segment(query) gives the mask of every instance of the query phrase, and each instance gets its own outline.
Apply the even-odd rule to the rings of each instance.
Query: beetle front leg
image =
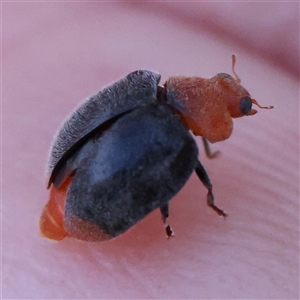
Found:
[[[167,236],[168,240],[169,238],[174,236],[174,233],[170,225],[168,224],[167,219],[169,216],[169,205],[167,204],[160,207],[160,211],[161,213],[164,226],[165,226]]]
[[[196,173],[203,184],[208,190],[207,199],[207,205],[210,207],[220,215],[226,217],[227,215],[224,211],[218,208],[214,203],[214,196],[212,190],[212,185],[206,171],[202,165],[198,159],[198,161],[195,170]]]
[[[207,157],[210,159],[216,158],[220,156],[220,151],[211,152],[213,151],[211,151],[209,143],[207,139],[203,137],[202,138],[202,139],[204,147],[205,152]]]

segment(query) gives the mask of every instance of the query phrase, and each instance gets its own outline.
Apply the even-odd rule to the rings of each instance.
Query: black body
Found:
[[[73,215],[97,225],[109,236],[114,237],[124,232],[129,228],[156,208],[166,205],[171,198],[182,188],[197,165],[197,158],[198,152],[196,144],[188,132],[172,113],[165,103],[157,102],[145,107],[134,110],[117,119],[99,138],[96,132],[78,152],[77,157],[73,162],[73,166],[77,169],[69,191],[65,208],[65,219]]]
[[[95,131],[99,126],[115,117],[134,109],[151,103],[156,100],[158,84],[160,80],[160,75],[146,70],[139,70],[129,74],[113,84],[105,88],[89,98],[76,109],[63,124],[58,133],[54,141],[48,166],[50,178],[48,184],[48,189],[54,180],[61,164],[78,146],[85,142],[89,135]]]

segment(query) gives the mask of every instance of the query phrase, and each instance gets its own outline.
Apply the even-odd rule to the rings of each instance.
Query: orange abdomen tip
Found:
[[[48,202],[45,206],[42,212],[39,223],[40,227],[41,234],[46,237],[50,239],[56,240],[60,240],[69,235],[65,230],[63,225],[64,221],[64,209],[68,188],[71,182],[72,178],[70,178],[57,190],[52,184],[50,191],[50,197]]]

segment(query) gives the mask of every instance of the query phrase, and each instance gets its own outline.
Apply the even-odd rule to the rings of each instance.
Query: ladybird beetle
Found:
[[[236,79],[227,74],[221,73],[209,79],[194,77],[175,76],[168,79],[163,87],[159,86],[160,75],[146,70],[140,70],[133,72],[89,98],[75,110],[62,126],[55,139],[50,156],[48,189],[50,187],[50,198],[43,210],[40,220],[40,229],[42,234],[51,239],[60,240],[67,236],[86,241],[102,241],[111,239],[123,233],[156,208],[160,209],[167,236],[173,236],[173,231],[167,221],[169,214],[169,202],[184,185],[194,170],[208,191],[207,204],[220,215],[225,217],[226,213],[215,205],[211,182],[204,168],[198,159],[198,148],[189,130],[197,136],[203,136],[207,156],[214,157],[210,152],[207,140],[213,143],[227,139],[231,135],[233,127],[232,118],[255,114],[256,110],[252,109],[252,104],[258,104],[241,85],[239,79],[234,70],[235,56],[233,56],[232,69]]]

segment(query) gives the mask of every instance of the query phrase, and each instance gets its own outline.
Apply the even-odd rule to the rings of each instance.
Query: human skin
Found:
[[[264,299],[299,299],[299,80],[293,72],[258,54],[251,54],[232,40],[178,23],[163,14],[150,14],[139,8],[119,4],[53,3],[3,3],[2,122],[2,191],[2,298],[76,299],[133,298]],[[200,138],[196,138],[200,152],[200,159],[211,178],[217,205],[229,214],[225,220],[206,206],[206,190],[194,174],[170,203],[171,214],[169,221],[176,235],[167,241],[158,209],[153,212],[126,233],[107,243],[87,243],[68,238],[56,243],[40,236],[38,225],[39,216],[48,198],[46,168],[51,141],[65,117],[89,95],[136,69],[149,69],[162,74],[162,83],[174,75],[211,77],[221,72],[231,73],[231,53],[237,56],[236,70],[245,88],[263,105],[275,105],[274,110],[259,110],[256,115],[235,120],[233,133],[228,140],[210,146],[222,154],[211,161],[205,157]],[[243,29],[243,34],[253,33],[248,22]],[[259,21],[253,13],[252,23]]]

